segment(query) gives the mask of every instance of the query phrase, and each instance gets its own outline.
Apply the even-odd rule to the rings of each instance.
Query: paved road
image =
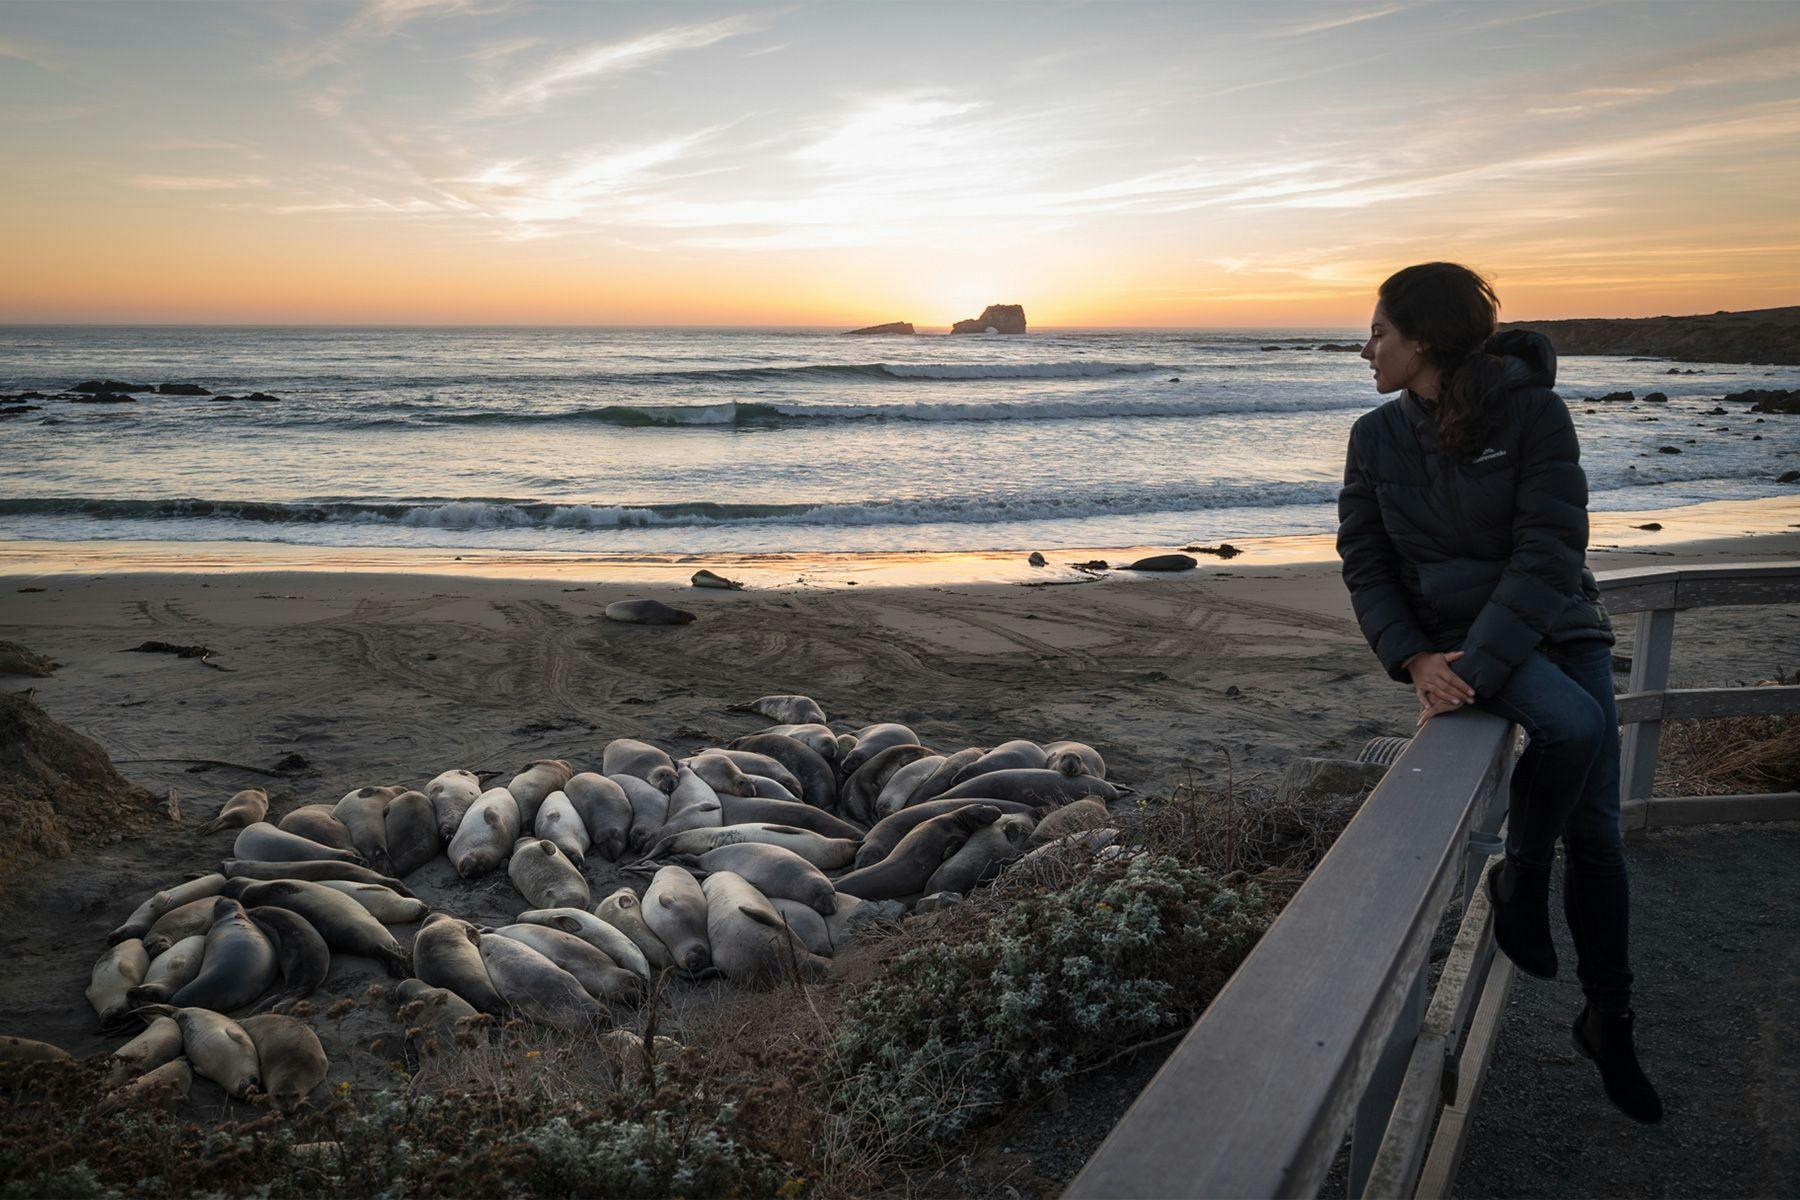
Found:
[[[1800,822],[1659,830],[1631,841],[1633,969],[1640,1060],[1665,1101],[1666,1119],[1660,1127],[1639,1126],[1609,1105],[1593,1066],[1570,1045],[1569,1026],[1582,1002],[1559,894],[1551,897],[1562,975],[1552,982],[1518,975],[1454,1192],[1460,1197],[1800,1197]]]

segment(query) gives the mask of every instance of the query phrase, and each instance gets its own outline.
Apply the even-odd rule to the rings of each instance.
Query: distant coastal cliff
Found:
[[[956,321],[951,328],[951,334],[979,334],[991,329],[1003,334],[1024,334],[1026,330],[1026,319],[1022,304],[993,304],[986,307],[979,318]]]
[[[1800,365],[1800,305],[1778,308],[1699,315],[1622,319],[1589,319],[1505,322],[1500,329],[1523,328],[1545,333],[1560,355],[1605,355],[1650,356],[1690,362],[1723,362],[1770,365]]]

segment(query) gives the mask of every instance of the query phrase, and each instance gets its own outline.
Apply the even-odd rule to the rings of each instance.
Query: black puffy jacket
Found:
[[[1478,702],[1492,697],[1534,648],[1589,639],[1615,640],[1585,555],[1588,536],[1587,487],[1570,413],[1554,390],[1556,355],[1548,339],[1532,331],[1512,330],[1490,337],[1482,351],[1502,357],[1507,385],[1494,401],[1503,407],[1482,453],[1466,464],[1439,453],[1433,407],[1408,391],[1359,418],[1352,429],[1339,505],[1338,553],[1359,625],[1391,677],[1409,682],[1401,663],[1420,651],[1465,651],[1451,667],[1474,688]]]

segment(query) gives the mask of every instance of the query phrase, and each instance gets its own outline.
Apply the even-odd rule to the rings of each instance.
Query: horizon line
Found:
[[[736,331],[805,331],[836,330],[845,335],[855,334],[840,323],[738,323],[524,322],[312,322],[102,321],[0,321],[0,329],[125,328],[300,329],[569,329]],[[1040,325],[1031,328],[1043,331],[1072,332],[1194,332],[1227,330],[1360,329],[1362,325],[1309,324],[1099,325]],[[1641,317],[1531,317],[1500,320],[1499,325],[1586,320],[1654,320],[1742,313],[1751,314],[1800,307],[1796,304],[1737,310],[1719,309],[1688,313],[1667,313]],[[921,336],[917,333],[861,335],[875,338]],[[923,335],[986,338],[987,334],[960,335],[947,333]],[[925,325],[923,329],[948,331],[952,326]],[[1030,329],[1025,335],[995,334],[1003,338],[1030,335]]]

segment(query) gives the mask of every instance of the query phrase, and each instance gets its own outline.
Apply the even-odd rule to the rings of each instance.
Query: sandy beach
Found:
[[[235,789],[265,785],[277,814],[366,784],[419,783],[452,766],[509,773],[542,756],[591,762],[612,737],[640,737],[684,753],[760,727],[761,718],[728,709],[761,694],[801,690],[818,698],[836,723],[904,720],[933,744],[995,744],[1009,737],[1082,737],[1103,750],[1113,778],[1153,797],[1184,783],[1268,787],[1297,754],[1353,755],[1369,737],[1411,732],[1416,701],[1382,672],[1357,631],[1327,539],[1273,539],[1176,577],[1090,577],[1060,564],[1034,571],[1018,556],[895,562],[836,560],[705,564],[753,580],[745,592],[700,591],[680,584],[696,563],[427,563],[314,561],[308,569],[248,570],[256,556],[287,564],[317,551],[261,547],[0,547],[0,634],[63,664],[51,678],[7,680],[58,719],[99,741],[127,776],[160,794],[176,790],[186,819],[82,847],[76,857],[37,865],[7,885],[0,1031],[49,1039],[80,1055],[107,1048],[79,994],[107,932],[140,897],[224,858],[232,836],[199,831]],[[1612,516],[1597,519],[1593,569],[1800,558],[1800,510],[1766,502],[1665,513],[1655,536]],[[1800,613],[1768,608],[1691,613],[1679,619],[1674,668],[1676,686],[1748,682],[1800,666]],[[426,900],[476,920],[510,917],[513,897],[503,875],[463,889],[441,857],[409,880]],[[337,1079],[379,1061],[362,1052],[388,1025],[383,1013],[321,1024]],[[605,621],[603,606],[623,596],[658,596],[698,613],[694,625],[659,629]],[[327,997],[354,997],[382,976],[370,961],[337,959]],[[147,639],[207,645],[209,661],[123,652]],[[760,585],[758,573],[798,575],[804,582]],[[884,582],[906,570],[925,577],[903,587]],[[277,762],[297,753],[306,766],[278,771]]]

